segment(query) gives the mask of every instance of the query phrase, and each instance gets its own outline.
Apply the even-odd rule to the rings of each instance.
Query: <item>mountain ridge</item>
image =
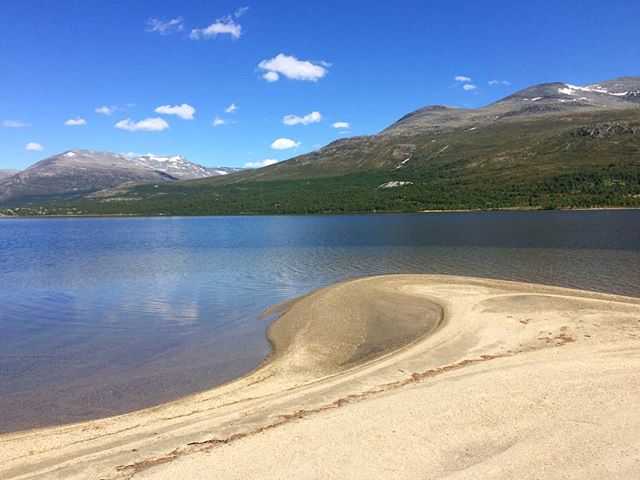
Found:
[[[364,212],[371,211],[414,211],[423,209],[494,208],[539,208],[640,205],[640,76],[618,78],[584,86],[553,82],[528,87],[483,107],[467,109],[435,105],[420,108],[403,116],[378,134],[338,139],[318,149],[266,167],[215,177],[151,184],[129,184],[96,192],[73,207],[98,213],[183,214]]]
[[[203,166],[189,161],[181,155],[158,156],[151,154],[132,156],[109,152],[78,149],[73,149],[42,159],[24,170],[19,171],[0,179],[0,202],[9,203],[19,203],[23,201],[42,201],[62,199],[68,196],[85,195],[126,184],[173,181],[189,179],[204,178],[217,175],[225,175],[236,169],[225,167],[217,167],[210,170]]]

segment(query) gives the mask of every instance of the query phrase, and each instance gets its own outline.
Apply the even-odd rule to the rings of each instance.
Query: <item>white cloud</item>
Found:
[[[278,80],[280,74],[290,79],[299,80],[316,81],[326,75],[329,64],[322,62],[315,64],[309,61],[298,60],[296,57],[280,54],[271,59],[260,61],[258,68],[267,72],[262,77],[269,82],[274,82]]]
[[[499,85],[503,85],[507,86],[511,85],[511,82],[506,80],[498,80],[494,79],[489,81],[488,84],[492,86]]]
[[[174,32],[184,31],[184,25],[182,17],[178,17],[167,21],[163,21],[155,18],[150,18],[147,22],[147,32],[155,32],[161,35],[165,35]]]
[[[271,165],[278,163],[278,160],[274,159],[266,159],[261,162],[246,162],[244,165],[245,168],[259,168]]]
[[[282,120],[285,125],[291,126],[300,124],[302,125],[306,125],[319,122],[322,120],[322,116],[319,111],[314,111],[302,117],[294,115],[286,115]]]
[[[471,80],[471,78],[467,76],[462,75],[458,75],[454,77],[455,81],[460,82],[470,82]]]
[[[117,128],[130,131],[132,132],[137,131],[149,131],[147,132],[160,131],[169,128],[169,124],[165,120],[161,118],[156,117],[154,118],[149,118],[139,121],[135,122],[130,119],[125,119],[118,122],[114,125],[116,129]]]
[[[40,151],[44,150],[44,148],[41,144],[34,142],[30,142],[25,145],[25,149],[29,151]]]
[[[190,34],[190,38],[195,39],[217,37],[218,35],[229,34],[232,38],[237,39],[242,35],[242,28],[240,24],[235,23],[231,16],[226,16],[219,19],[207,27],[200,29],[193,29]]]
[[[350,128],[350,124],[349,122],[341,121],[337,121],[339,122],[334,122],[331,126],[333,127],[331,128],[342,129],[346,129]]]
[[[249,11],[249,7],[246,6],[238,8],[234,13],[235,18],[239,18],[245,14]]]
[[[117,107],[113,106],[103,106],[95,108],[95,112],[109,116],[113,115],[117,109]]]
[[[64,125],[69,126],[79,126],[84,125],[87,123],[85,119],[77,117],[75,118],[71,118],[64,122]]]
[[[291,139],[285,138],[277,138],[271,145],[271,149],[282,150],[294,148],[298,148],[301,144],[300,142],[297,142]]]
[[[232,113],[236,112],[238,108],[235,103],[231,103],[225,110],[226,113]]]
[[[19,128],[28,127],[29,125],[28,123],[20,122],[22,121],[12,120],[5,120],[2,122],[2,126],[6,128]]]
[[[185,104],[172,106],[170,105],[165,105],[157,107],[154,111],[157,113],[169,115],[175,115],[185,120],[193,120],[195,111],[196,111],[194,107],[188,104],[184,103]]]
[[[227,124],[229,122],[225,120],[220,118],[221,117],[216,116],[213,121],[212,124],[215,128],[216,127]]]
[[[465,91],[470,91],[478,89],[477,88],[477,86],[472,84],[466,84],[462,86]]]
[[[274,71],[269,71],[264,74],[263,73],[263,77],[267,82],[271,83],[275,82],[279,80],[279,74]]]

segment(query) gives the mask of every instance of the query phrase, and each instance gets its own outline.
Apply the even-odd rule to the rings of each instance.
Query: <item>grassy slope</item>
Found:
[[[264,169],[227,176],[195,181],[137,186],[114,198],[73,201],[47,207],[48,213],[64,213],[73,209],[96,214],[240,214],[400,211],[415,211],[429,209],[551,208],[571,207],[640,206],[640,111],[618,111],[495,124],[470,131],[461,131],[414,137],[372,137],[346,142],[334,149],[326,149],[322,155],[310,154]],[[601,124],[612,120],[625,123],[632,131],[610,133],[596,137],[575,135],[581,127]],[[402,159],[397,145],[414,144],[416,148],[409,161],[401,169],[395,169]],[[413,183],[402,187],[383,189],[380,185],[393,180]]]

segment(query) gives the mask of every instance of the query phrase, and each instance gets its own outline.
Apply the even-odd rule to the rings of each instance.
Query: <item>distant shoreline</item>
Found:
[[[0,214],[0,219],[13,218],[36,218],[40,219],[45,218],[146,218],[169,217],[265,217],[273,216],[275,217],[284,216],[337,216],[360,215],[416,214],[423,213],[469,213],[492,212],[539,212],[546,211],[550,212],[557,211],[567,212],[574,211],[607,211],[630,210],[640,210],[640,207],[625,207],[554,208],[538,208],[516,207],[489,209],[458,209],[444,210],[432,209],[413,211],[358,212],[310,213],[285,213],[279,214],[271,213],[267,214],[253,213],[215,214],[208,215],[208,214],[199,215],[193,214],[153,214],[149,215],[133,214],[88,214],[66,215],[55,214],[39,215],[10,215]]]

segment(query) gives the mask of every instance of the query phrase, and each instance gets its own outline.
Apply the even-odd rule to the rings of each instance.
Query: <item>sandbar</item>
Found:
[[[153,408],[109,418],[0,435],[0,479],[287,479],[346,478],[381,479],[433,478],[464,479],[561,478],[565,479],[640,478],[640,299],[547,286],[477,278],[431,275],[387,275],[355,279],[328,286],[272,310],[281,314],[267,331],[274,351],[258,369],[226,385]]]

